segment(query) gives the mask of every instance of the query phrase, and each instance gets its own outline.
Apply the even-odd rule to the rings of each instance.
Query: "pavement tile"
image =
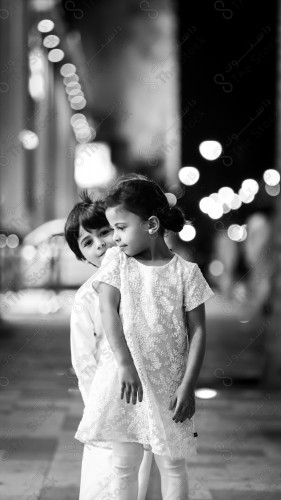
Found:
[[[8,437],[5,439],[0,441],[0,449],[5,450],[9,460],[40,460],[44,459],[51,460],[53,456],[57,446],[57,438],[32,438],[22,435],[23,436],[12,437]]]
[[[229,489],[221,490],[213,490],[212,488],[211,492],[212,496],[212,500],[280,500],[280,492],[266,492],[266,493],[255,490],[249,491],[248,490],[234,491]]]
[[[271,440],[276,443],[277,442],[281,443],[281,431],[280,422],[278,428],[276,429],[261,429],[261,431],[262,435],[266,437],[267,439]]]
[[[226,455],[226,456],[231,454],[237,456],[246,457],[250,456],[254,456],[265,457],[265,452],[261,449],[247,448],[249,449],[234,449],[230,447],[222,449],[223,450],[203,447],[198,447],[198,453],[206,455],[212,455],[221,454],[222,456]]]
[[[21,459],[7,460],[1,464],[0,498],[4,500],[32,500],[37,499],[48,472],[49,462],[48,456],[43,460],[38,459],[34,460]]]
[[[79,497],[79,488],[76,483],[72,483],[71,485],[58,487],[54,485],[47,488],[42,488],[42,493],[39,495],[38,500],[77,500]]]
[[[62,425],[62,429],[65,430],[76,432],[77,429],[82,417],[82,415],[80,416],[66,415],[64,421]]]

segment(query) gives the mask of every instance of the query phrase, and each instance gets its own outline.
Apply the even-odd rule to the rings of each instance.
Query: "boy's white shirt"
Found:
[[[94,377],[97,365],[100,355],[100,348],[103,335],[103,330],[100,318],[99,309],[99,300],[95,291],[92,286],[94,274],[79,288],[75,295],[75,299],[72,308],[70,326],[71,362],[78,379],[78,384],[83,400],[85,406],[87,404],[91,384]]]

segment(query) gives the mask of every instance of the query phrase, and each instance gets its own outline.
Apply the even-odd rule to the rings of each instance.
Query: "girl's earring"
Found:
[[[152,228],[148,230],[148,234],[149,233],[151,239],[156,239],[158,236],[158,230],[157,228],[155,229]]]

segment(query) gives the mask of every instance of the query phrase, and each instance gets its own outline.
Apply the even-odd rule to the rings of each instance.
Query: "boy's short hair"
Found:
[[[105,210],[106,206],[104,200],[92,200],[90,196],[86,190],[83,190],[80,195],[82,202],[77,203],[73,208],[69,214],[66,221],[64,231],[66,241],[78,260],[85,260],[84,257],[79,248],[78,241],[80,233],[80,225],[87,231],[90,231],[94,229],[98,229],[110,225],[105,215]]]

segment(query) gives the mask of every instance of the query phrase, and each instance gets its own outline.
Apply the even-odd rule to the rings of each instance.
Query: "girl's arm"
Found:
[[[205,304],[201,304],[188,312],[186,312],[186,318],[188,330],[189,346],[190,344],[186,370],[182,382],[171,400],[169,409],[175,408],[173,419],[177,423],[192,417],[195,411],[195,397],[194,392],[203,362],[205,353],[206,343],[205,310]]]
[[[141,403],[143,394],[142,385],[140,380],[124,335],[122,323],[118,311],[120,300],[120,291],[115,287],[102,282],[101,282],[97,290],[99,297],[100,310],[101,318],[105,334],[115,357],[119,366],[119,374],[121,385],[121,398],[122,400],[126,390],[126,399],[129,404],[130,400],[130,395],[132,395],[132,403],[136,405],[137,393]]]
[[[205,306],[204,303],[186,313],[186,321],[188,330],[189,346],[190,344],[187,366],[185,374],[183,379],[181,385],[185,387],[191,387],[195,389],[199,376],[204,358],[206,346],[206,336],[205,313]]]

